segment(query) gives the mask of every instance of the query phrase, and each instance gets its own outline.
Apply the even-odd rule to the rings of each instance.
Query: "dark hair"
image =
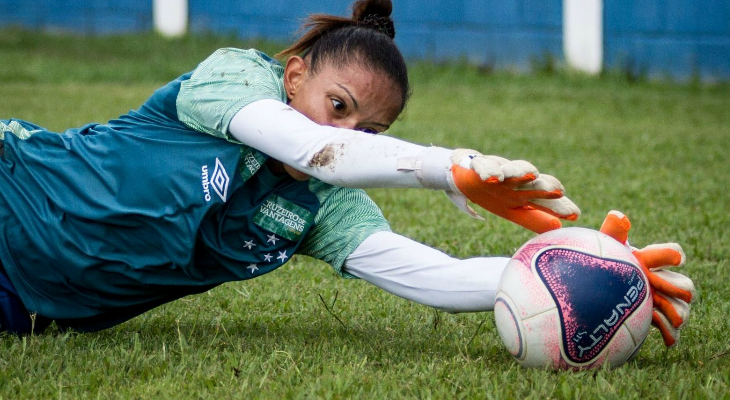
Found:
[[[353,5],[353,14],[351,18],[320,14],[310,15],[304,23],[301,30],[307,30],[293,45],[279,53],[276,57],[283,57],[300,54],[308,60],[310,68],[315,74],[322,63],[332,63],[337,66],[344,66],[354,61],[369,69],[386,74],[400,88],[402,97],[401,112],[410,96],[410,88],[405,61],[394,41],[395,28],[391,18],[392,4],[391,0],[358,0]]]

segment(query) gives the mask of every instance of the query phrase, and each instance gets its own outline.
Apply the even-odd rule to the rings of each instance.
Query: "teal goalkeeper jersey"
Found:
[[[0,120],[0,137],[3,141],[0,162],[0,261],[28,310],[82,331],[104,329],[181,296],[203,292],[224,282],[254,278],[278,268],[298,252],[324,260],[340,272],[346,257],[371,233],[389,229],[379,209],[362,191],[335,187],[313,179],[303,182],[273,175],[265,165],[268,156],[232,140],[226,133],[229,121],[242,106],[267,97],[284,101],[281,66],[264,55],[252,50],[221,49],[192,71],[155,92],[142,107],[105,124],[93,124],[56,134],[26,121]]]

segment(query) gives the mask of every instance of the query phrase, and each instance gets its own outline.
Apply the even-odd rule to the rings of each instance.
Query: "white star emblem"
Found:
[[[266,262],[270,262],[272,259],[273,258],[271,254],[270,253],[265,255],[264,256],[264,261]]]
[[[251,270],[251,273],[253,273],[258,270],[257,264],[251,263],[247,268]]]
[[[288,257],[286,253],[286,250],[284,251],[279,251],[279,257],[278,255],[277,259],[280,259],[283,263]]]
[[[248,240],[250,241],[245,241],[245,243],[243,247],[249,249],[249,250],[258,245],[254,244],[254,241],[252,240]]]
[[[272,235],[267,235],[268,238],[267,243],[274,243],[272,244],[276,245],[276,241],[279,240],[281,240],[274,235],[276,234],[270,234]]]

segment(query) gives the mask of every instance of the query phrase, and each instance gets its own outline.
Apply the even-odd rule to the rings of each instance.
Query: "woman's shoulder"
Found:
[[[175,108],[178,119],[190,128],[219,137],[228,139],[228,126],[235,113],[248,104],[261,99],[273,99],[286,102],[286,95],[283,83],[284,68],[275,60],[255,49],[222,48],[217,50],[199,65],[187,79],[181,81],[175,100]]]
[[[255,49],[244,49],[228,47],[218,49],[202,62],[201,62],[196,70],[215,70],[220,68],[220,66],[225,66],[229,68],[234,68],[240,66],[259,67],[273,71],[283,73],[283,67],[278,61],[259,50]],[[237,72],[246,72],[246,70],[241,70]]]

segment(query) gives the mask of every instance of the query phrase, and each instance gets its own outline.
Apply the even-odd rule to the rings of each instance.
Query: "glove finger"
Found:
[[[691,308],[690,304],[678,299],[674,298],[666,298],[670,302],[682,321],[679,326],[675,326],[675,328],[680,329],[684,327],[687,323],[689,319],[690,315]]]
[[[514,161],[509,161],[501,165],[501,166],[505,179],[514,178],[519,178],[525,176],[531,175],[535,177],[540,176],[539,172],[535,166],[528,162],[523,160],[512,160]]]
[[[611,237],[621,243],[626,245],[628,238],[628,233],[631,227],[630,221],[624,214],[615,210],[611,210],[608,214],[603,223],[600,229],[601,232]]]
[[[580,217],[581,212],[577,205],[574,204],[571,200],[564,196],[556,199],[533,199],[529,201],[538,209],[559,218],[574,221]]]
[[[535,180],[537,177],[529,172],[528,174],[520,177],[507,178],[502,182],[504,186],[508,188],[513,191],[516,188],[524,185]]]
[[[663,267],[680,266],[685,262],[686,257],[680,245],[676,243],[667,243],[663,244],[656,244],[647,246],[640,250],[634,251],[634,254],[641,263],[647,268],[651,270],[655,270]]]
[[[472,159],[478,156],[482,156],[482,154],[476,150],[459,148],[452,151],[451,156],[451,160],[453,164],[459,165],[465,168],[470,168],[470,163]]]
[[[484,156],[478,156],[471,160],[470,168],[474,170],[478,174],[482,181],[497,183],[503,181],[505,177],[501,165],[498,160]]]
[[[561,228],[562,224],[558,218],[548,213],[541,210],[524,207],[522,208],[506,210],[498,215],[538,234]]]
[[[668,347],[673,347],[678,342],[680,335],[679,330],[672,327],[668,320],[662,315],[654,310],[652,317],[652,323],[660,332],[663,338],[664,344]]]
[[[653,294],[654,309],[665,317],[674,328],[679,328],[684,325],[685,321],[684,317],[688,317],[689,313],[689,305],[681,300],[666,297],[657,293]]]
[[[521,185],[515,188],[515,190],[524,191],[533,191],[556,192],[564,193],[565,191],[564,187],[560,181],[556,178],[550,175],[545,174],[541,174],[534,180]]]
[[[529,163],[521,160],[511,161],[494,156],[480,156],[471,160],[471,169],[478,173],[482,180],[491,183],[506,182],[510,187],[514,187],[536,180],[539,174],[536,168]]]
[[[565,191],[563,185],[555,178],[549,175],[540,175],[537,179],[524,183],[514,188],[515,191],[519,192],[521,197],[527,200],[535,198],[536,199],[556,199],[562,197]]]
[[[650,285],[655,291],[659,292],[668,297],[676,298],[688,303],[692,302],[696,293],[694,284],[692,280],[684,275],[672,271],[660,270],[649,274]]]
[[[515,190],[515,196],[525,202],[531,201],[532,199],[539,200],[550,200],[559,199],[563,197],[563,193],[558,191],[549,191],[551,192],[532,190]]]
[[[501,166],[511,161],[503,157],[492,155],[482,155],[481,157],[487,158],[494,161],[495,162]]]

